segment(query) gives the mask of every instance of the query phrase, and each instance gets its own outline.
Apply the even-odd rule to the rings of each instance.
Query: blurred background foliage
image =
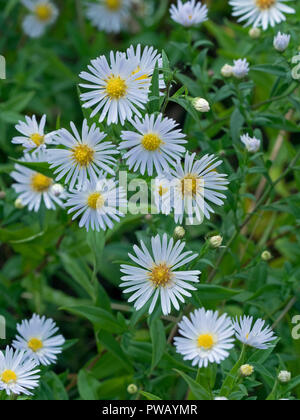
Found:
[[[294,377],[300,374],[300,340],[292,340],[291,333],[293,315],[300,314],[300,193],[299,160],[274,187],[246,226],[240,229],[246,214],[254,209],[259,183],[264,191],[284,173],[299,150],[300,116],[299,81],[293,81],[290,75],[291,58],[298,53],[300,10],[279,28],[292,34],[291,48],[282,57],[272,49],[272,37],[277,31],[271,29],[258,40],[250,39],[247,29],[233,22],[227,0],[207,1],[210,20],[191,33],[170,22],[167,0],[137,2],[129,33],[113,36],[98,32],[90,26],[83,13],[83,0],[55,1],[60,10],[59,19],[42,39],[32,40],[22,34],[21,23],[26,11],[18,0],[0,0],[0,53],[6,57],[8,79],[0,81],[0,190],[6,194],[0,200],[0,313],[7,318],[7,344],[14,335],[16,323],[35,312],[54,317],[68,341],[56,369],[57,375],[50,371],[45,376],[36,398],[41,399],[81,398],[86,399],[128,399],[127,385],[134,382],[141,388],[162,398],[183,399],[187,390],[186,382],[179,378],[174,368],[193,375],[194,370],[179,357],[169,342],[179,314],[160,320],[157,313],[149,318],[141,311],[137,313],[126,303],[118,287],[120,280],[119,263],[128,260],[127,254],[137,240],[146,239],[157,232],[173,233],[175,225],[172,219],[164,216],[129,215],[110,232],[97,234],[87,233],[72,223],[64,210],[52,212],[41,209],[37,215],[14,207],[16,196],[11,187],[10,173],[15,163],[9,158],[21,158],[23,151],[10,142],[15,133],[14,125],[26,115],[47,113],[47,130],[51,131],[58,127],[68,127],[70,121],[81,124],[83,117],[77,92],[78,75],[92,59],[111,50],[124,50],[132,44],[152,45],[160,50],[164,49],[175,72],[171,98],[166,113],[179,121],[188,137],[188,148],[198,154],[215,153],[225,159],[221,171],[227,173],[231,182],[225,206],[217,210],[216,216],[197,227],[186,227],[187,247],[202,254],[196,265],[203,272],[199,287],[190,304],[225,311],[234,316],[246,313],[264,319],[275,326],[280,340],[273,355],[257,352],[252,356],[257,369],[256,379],[247,380],[247,387],[240,389],[238,398],[254,396],[264,398],[271,392],[277,370],[284,367],[292,371]],[[219,71],[224,64],[245,56],[252,66],[248,82],[238,84],[223,80]],[[263,139],[264,152],[248,157],[239,140],[240,132],[247,130]],[[208,98],[213,110],[204,117],[195,113],[186,97],[175,94],[184,85],[180,93]],[[231,239],[227,251],[208,249],[205,238],[214,232],[222,234],[226,246]],[[237,356],[234,352],[222,368],[227,372]],[[261,253],[267,249],[272,253],[272,261],[261,260]],[[109,134],[118,142],[118,132],[114,131]],[[192,36],[194,48],[189,47]],[[270,97],[279,99],[268,102]]]

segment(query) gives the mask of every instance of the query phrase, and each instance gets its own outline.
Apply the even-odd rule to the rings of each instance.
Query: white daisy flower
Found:
[[[259,319],[254,323],[254,318],[245,316],[238,319],[237,318],[233,324],[235,331],[236,336],[239,341],[246,345],[259,349],[266,349],[270,347],[272,341],[276,340],[276,337],[270,327],[265,325],[265,320]]]
[[[281,22],[286,20],[285,14],[291,14],[296,13],[294,9],[286,5],[287,1],[288,2],[292,0],[230,0],[229,3],[233,8],[233,16],[239,16],[238,22],[246,22],[245,24],[246,26],[251,25],[254,27],[262,27],[265,31],[270,24],[273,27]]]
[[[119,33],[123,28],[128,27],[128,23],[130,16],[130,12],[131,0],[97,0],[97,2],[91,2],[87,3],[86,17],[90,20],[92,25],[100,31],[104,31],[108,33]]]
[[[223,205],[223,200],[227,197],[218,191],[226,191],[229,182],[226,179],[227,175],[217,173],[216,168],[223,163],[213,155],[206,155],[199,160],[195,160],[196,153],[190,155],[187,151],[185,157],[184,164],[178,163],[174,169],[171,169],[170,174],[172,178],[173,192],[173,202],[175,222],[182,224],[185,212],[187,216],[189,224],[194,224],[195,222],[202,223],[204,217],[210,220],[210,214],[215,212],[208,202],[209,201],[219,206]]]
[[[209,363],[215,363],[219,364],[230,355],[228,351],[234,347],[234,332],[230,318],[225,314],[219,317],[219,312],[207,311],[203,308],[196,310],[190,314],[190,319],[185,316],[179,324],[179,333],[184,337],[175,337],[174,341],[177,352],[183,355],[185,360],[191,360],[193,366],[203,367],[207,367]]]
[[[241,138],[240,138],[242,142],[245,146],[248,152],[253,153],[255,153],[259,151],[261,146],[261,141],[254,137],[252,139],[248,133],[246,134],[241,136]]]
[[[126,207],[127,203],[125,191],[121,188],[117,188],[117,184],[114,179],[99,178],[97,181],[87,182],[85,184],[81,190],[75,190],[70,193],[66,205],[71,208],[68,213],[75,213],[72,220],[76,219],[79,216],[81,216],[79,227],[85,227],[88,232],[90,227],[93,230],[99,231],[113,228],[113,222],[120,222],[120,217],[124,216],[121,209]]]
[[[79,76],[89,82],[86,84],[80,84],[81,87],[92,90],[89,92],[81,94],[81,100],[84,102],[83,107],[88,108],[96,106],[90,117],[92,118],[101,111],[99,121],[102,122],[106,117],[108,125],[120,122],[123,126],[126,119],[131,119],[134,114],[141,116],[139,109],[144,109],[145,105],[148,101],[149,85],[145,83],[145,79],[142,77],[146,74],[141,71],[136,72],[138,65],[138,61],[134,60],[131,61],[127,59],[126,54],[118,52],[115,55],[113,51],[110,54],[110,65],[104,55],[92,61],[88,68],[90,72],[81,72]]]
[[[6,353],[0,351],[0,391],[4,390],[9,396],[13,394],[17,395],[21,394],[32,395],[30,391],[38,386],[40,377],[36,362],[33,360],[28,358],[24,351],[15,350],[15,351],[7,346],[5,352]]]
[[[177,7],[173,4],[170,8],[170,11],[172,20],[186,27],[196,26],[202,23],[208,19],[207,14],[208,14],[208,10],[206,5],[201,3],[200,1],[196,2],[196,0],[191,0],[184,3],[180,0],[178,0]]]
[[[47,152],[48,161],[51,165],[51,168],[57,168],[53,174],[58,174],[56,178],[58,181],[66,175],[65,184],[70,183],[70,190],[77,184],[79,189],[89,179],[96,181],[102,171],[108,172],[109,174],[114,175],[114,171],[110,166],[115,165],[116,159],[112,156],[119,153],[114,145],[110,142],[102,142],[106,135],[97,128],[95,123],[89,128],[86,120],[83,121],[81,136],[72,121],[70,124],[73,134],[66,129],[62,129],[57,132],[55,136],[56,143],[65,147],[64,149],[49,149]]]
[[[25,34],[33,38],[37,38],[43,35],[48,26],[49,26],[55,22],[58,16],[58,9],[52,1],[48,0],[21,0],[23,4],[31,13],[25,17],[22,24]]]
[[[249,64],[247,61],[247,59],[237,59],[239,60],[234,60],[234,65],[232,68],[233,76],[237,78],[238,79],[242,79],[247,76],[250,70],[249,65]]]
[[[38,211],[43,201],[47,209],[55,210],[56,204],[61,207],[64,207],[63,201],[64,195],[58,197],[52,192],[53,181],[52,179],[40,173],[19,164],[15,164],[15,170],[9,175],[17,182],[12,185],[17,194],[21,194],[17,197],[21,200],[23,207],[27,206],[30,211]],[[25,154],[21,160],[25,162],[45,162],[45,157],[44,153],[37,152],[39,153]]]
[[[44,131],[46,122],[46,115],[43,115],[39,123],[37,122],[35,114],[32,117],[26,116],[25,117],[26,122],[20,121],[18,123],[15,127],[17,131],[23,135],[12,138],[12,144],[21,144],[24,148],[29,149],[37,149],[41,147],[45,147],[45,145],[51,143],[53,136],[56,133],[54,132],[47,134],[46,135]]]
[[[122,141],[118,149],[130,149],[124,156],[129,169],[135,172],[139,170],[143,176],[147,170],[147,174],[152,176],[154,167],[158,174],[164,171],[169,171],[169,165],[174,166],[183,154],[186,148],[181,145],[187,143],[185,136],[180,129],[177,129],[178,125],[173,119],[165,118],[160,113],[156,118],[154,114],[150,115],[147,114],[143,120],[140,120],[136,117],[132,124],[137,132],[133,131],[123,131],[121,134]]]
[[[63,335],[56,335],[58,328],[55,322],[51,319],[47,319],[45,316],[41,317],[35,313],[30,320],[24,320],[19,324],[17,324],[17,328],[18,334],[12,344],[15,349],[22,351],[26,351],[28,356],[38,364],[41,364],[45,366],[55,363],[57,359],[57,355],[62,352],[62,346],[65,342]]]
[[[150,86],[153,73],[155,69],[157,62],[158,64],[158,68],[161,69],[163,65],[161,54],[151,46],[151,47],[147,46],[142,50],[140,43],[135,50],[133,46],[127,49],[127,56],[130,61],[135,61],[138,63],[138,67],[136,68],[135,72],[141,72],[142,74],[141,79]],[[159,86],[160,90],[165,89],[166,87],[162,73],[159,76]]]
[[[175,244],[173,239],[169,240],[165,233],[162,238],[158,235],[151,238],[152,251],[151,254],[141,240],[141,248],[134,246],[136,256],[129,254],[130,259],[140,267],[121,265],[121,272],[126,275],[121,278],[123,282],[120,286],[125,289],[124,293],[134,293],[128,300],[129,303],[135,301],[134,305],[137,310],[141,309],[150,299],[151,303],[149,313],[152,313],[159,297],[163,314],[168,315],[171,311],[172,304],[176,310],[180,309],[178,301],[184,302],[183,296],[192,297],[189,291],[193,291],[197,289],[189,283],[199,283],[198,276],[202,273],[198,270],[178,271],[179,268],[189,263],[198,256],[191,251],[182,252],[186,244],[178,240]]]
[[[273,44],[275,49],[280,52],[284,52],[288,47],[290,42],[291,36],[287,34],[282,34],[281,32],[277,32],[279,33],[275,36]]]

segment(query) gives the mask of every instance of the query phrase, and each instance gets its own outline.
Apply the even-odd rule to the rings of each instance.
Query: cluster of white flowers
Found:
[[[34,314],[30,320],[23,320],[17,327],[17,335],[11,347],[7,346],[4,352],[0,351],[0,391],[4,390],[9,395],[20,395],[18,394],[32,395],[31,391],[39,385],[40,373],[39,365],[47,366],[56,363],[58,354],[62,353],[62,347],[65,342],[63,335],[57,335],[58,329],[55,322],[53,320]]]

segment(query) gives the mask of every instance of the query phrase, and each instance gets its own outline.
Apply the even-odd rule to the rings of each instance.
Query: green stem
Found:
[[[229,373],[225,379],[220,392],[220,396],[228,398],[232,392],[235,387],[239,377],[239,370],[240,368],[244,363],[245,358],[246,354],[246,345],[243,345],[241,353],[239,358],[237,362]]]

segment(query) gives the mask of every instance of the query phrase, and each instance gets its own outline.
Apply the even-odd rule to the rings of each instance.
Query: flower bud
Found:
[[[56,196],[54,197],[60,197],[64,192],[64,187],[60,184],[53,184],[50,191],[52,191],[50,192]]]
[[[291,373],[288,371],[281,371],[278,376],[278,380],[283,383],[288,383],[291,379]]]
[[[264,251],[261,256],[262,260],[265,261],[270,261],[272,258],[272,254],[268,251]]]
[[[286,34],[281,34],[281,32],[277,32],[279,33],[275,36],[273,44],[275,49],[280,52],[283,52],[288,48],[290,41],[291,36]]]
[[[210,111],[210,106],[207,100],[203,98],[196,98],[192,101],[195,109],[200,112],[205,113]]]
[[[14,205],[16,209],[20,209],[19,210],[24,208],[24,205],[21,199],[19,198],[18,197],[15,201]]]
[[[261,34],[261,29],[256,27],[254,27],[249,30],[249,35],[252,39],[256,39],[260,38]]]
[[[138,387],[134,384],[130,384],[127,388],[127,392],[130,394],[136,394],[138,391]]]
[[[209,240],[210,245],[214,248],[218,248],[222,245],[223,239],[223,237],[219,235],[215,235],[217,236],[212,236]]]
[[[177,226],[174,231],[174,237],[177,239],[183,239],[185,235],[185,229],[181,226]]]
[[[242,365],[240,369],[240,374],[245,377],[251,376],[254,372],[254,367],[252,365],[246,364],[244,365]]]
[[[233,76],[233,67],[231,65],[227,64],[226,64],[222,67],[221,71],[221,75],[226,78],[229,78]]]

